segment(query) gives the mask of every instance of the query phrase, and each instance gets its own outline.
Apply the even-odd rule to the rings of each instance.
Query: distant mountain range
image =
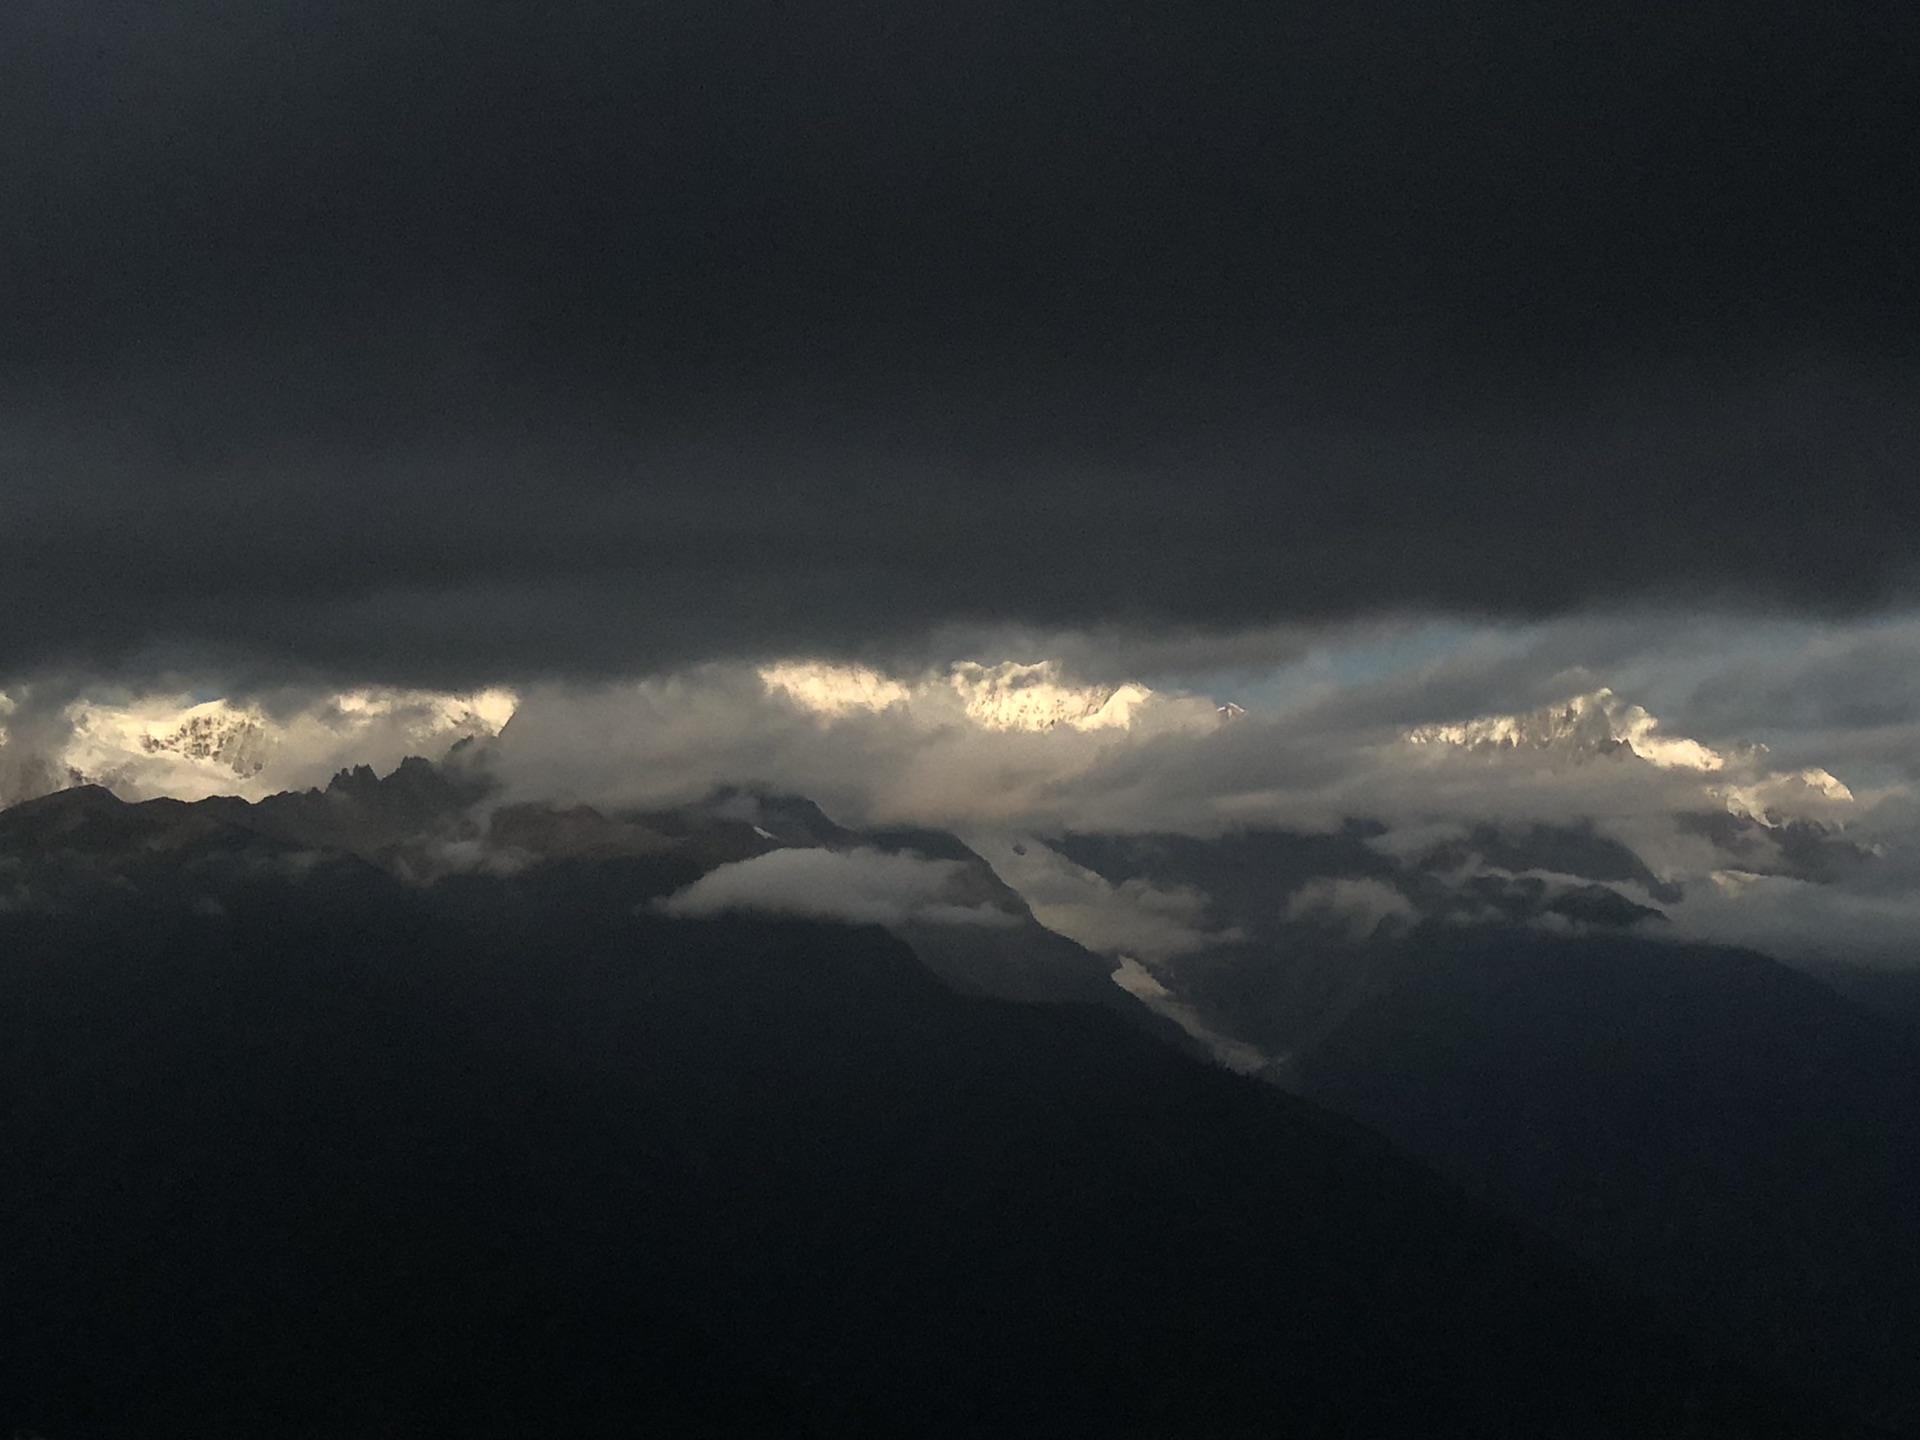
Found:
[[[952,835],[925,829],[847,829],[806,800],[735,789],[663,811],[506,803],[484,748],[512,712],[508,695],[341,697],[322,722],[215,702],[75,710],[58,792],[0,811],[0,912],[20,917],[73,915],[109,895],[161,896],[208,920],[234,913],[260,884],[519,892],[563,873],[622,913],[690,921],[756,914],[881,925],[954,992],[1008,1001],[1091,1005],[1173,1049],[1253,1075],[1362,1121],[1514,1219],[1538,1227],[1718,1351],[1807,1380],[1887,1423],[1920,1425],[1920,1390],[1904,1362],[1920,1345],[1920,1075],[1914,1033],[1920,985],[1827,965],[1821,985],[1752,953],[1681,942],[1666,919],[1694,888],[1770,876],[1819,887],[1872,875],[1878,857],[1848,829],[1853,795],[1826,771],[1773,771],[1762,746],[1711,746],[1666,732],[1649,712],[1602,689],[1536,711],[1415,727],[1404,745],[1561,767],[1626,766],[1699,777],[1701,806],[1670,817],[1694,860],[1680,877],[1591,825],[1461,819],[1407,832],[1357,817],[1332,834],[1243,827],[1223,835]],[[1233,721],[1237,710],[1127,686],[1073,687],[1051,665],[968,665],[910,684],[854,667],[788,664],[761,672],[767,692],[823,716],[895,709],[989,730],[1209,729]],[[373,733],[455,747],[444,761],[342,769],[323,787],[266,792],[276,755],[317,753],[314,726],[329,736]],[[122,791],[167,783],[207,798],[125,804],[83,769]]]
[[[79,699],[60,705],[37,726],[47,737],[14,737],[6,725],[15,703],[0,693],[0,807],[76,785],[99,785],[133,799],[238,794],[254,799],[324,779],[346,759],[391,754],[390,765],[408,754],[439,755],[463,739],[497,734],[513,713],[517,697],[502,689],[463,695],[421,691],[367,689],[330,695],[283,714],[272,714],[257,704],[167,695],[117,701]]]
[[[1083,949],[1038,936],[1019,897],[951,836],[844,831],[806,802],[735,792],[651,816],[494,804],[484,771],[454,758],[262,800],[127,803],[90,786],[0,811],[0,1080],[9,1096],[0,1349],[9,1359],[0,1419],[60,1440],[115,1436],[672,1434],[1806,1437],[1881,1433],[1665,1331],[1638,1302],[1345,1120],[1185,1055]],[[767,915],[719,904],[698,918],[674,907],[720,877],[779,879],[794,857],[862,903],[902,906],[895,930]],[[974,949],[925,944],[941,930],[975,936]]]
[[[486,1379],[523,1323],[640,1336],[680,1377],[640,1365],[666,1410],[736,1396],[742,1433],[1844,1434],[1843,1422],[1756,1388],[1760,1372],[1896,1430],[1920,1418],[1908,1359],[1920,1343],[1920,1046],[1913,1033],[1756,954],[1640,938],[1663,886],[1629,850],[1582,827],[1474,828],[1425,850],[1384,852],[1362,821],[1335,835],[1093,836],[972,846],[939,832],[842,828],[808,801],[737,790],[655,813],[503,803],[474,744],[441,762],[341,771],[324,790],[132,804],[84,786],[0,811],[0,948],[13,957],[4,1003],[29,1186],[5,1218],[38,1241],[1,1281],[39,1316],[13,1335],[41,1397],[16,1416],[56,1439],[101,1434],[139,1397],[178,1418],[145,1433],[291,1433],[318,1411],[372,1424],[349,1382],[363,1303],[447,1323],[405,1277],[425,1263],[479,1327],[453,1366],[472,1406],[568,1405],[585,1364],[606,1415],[641,1414],[604,1341],[555,1340],[520,1393]],[[1171,920],[1148,958],[1052,932],[1046,866]],[[436,1434],[415,1388],[438,1351],[394,1319],[379,1422]],[[104,1389],[85,1378],[185,1296],[219,1344],[182,1332]],[[118,1330],[94,1313],[142,1237],[173,1231]],[[1287,1090],[1373,1127],[1476,1197],[1467,1201]],[[312,1140],[274,1142],[264,1171],[237,1158],[291,1105]],[[425,1260],[439,1207],[474,1258]],[[394,1218],[327,1240],[341,1204]],[[633,1293],[578,1288],[603,1256]],[[211,1227],[238,1227],[243,1254],[213,1263]],[[1265,1074],[1253,1088],[1195,1058],[1212,1054]],[[292,1311],[275,1298],[274,1266],[294,1266]],[[503,1177],[525,1164],[552,1174],[531,1188]],[[1608,1277],[1578,1281],[1552,1246]],[[1663,1348],[1663,1326],[1703,1349]]]

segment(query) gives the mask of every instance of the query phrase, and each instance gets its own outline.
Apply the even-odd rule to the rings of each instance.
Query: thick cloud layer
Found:
[[[1221,635],[1304,617],[1426,608],[1532,614],[1598,597],[1715,596],[1858,608],[1902,590],[1918,536],[1912,152],[1920,20],[1897,4],[1270,6],[623,5],[577,0],[533,8],[358,0],[326,7],[216,0],[164,7],[30,0],[0,14],[0,262],[9,278],[0,371],[0,671],[194,662],[454,689],[544,675],[630,674],[722,655],[901,653],[951,623]]]
[[[1488,655],[1472,644],[1408,673],[1306,692],[1236,714],[1201,696],[1153,693],[1132,705],[1128,725],[1100,724],[1102,687],[1062,686],[1054,715],[966,699],[969,668],[907,682],[857,668],[813,667],[839,685],[795,690],[794,667],[705,666],[629,684],[532,687],[499,741],[498,770],[514,793],[641,808],[687,802],[722,784],[755,784],[809,795],[852,824],[932,824],[962,830],[1179,831],[1204,834],[1252,822],[1325,829],[1359,815],[1408,822],[1468,815],[1527,824],[1583,815],[1623,826],[1656,816],[1663,830],[1634,837],[1640,845],[1689,844],[1665,819],[1678,809],[1764,809],[1785,802],[1811,817],[1856,819],[1869,806],[1901,811],[1907,779],[1864,789],[1865,800],[1788,769],[1740,736],[1714,732],[1705,745],[1611,696],[1616,729],[1641,729],[1648,753],[1708,756],[1704,764],[1564,764],[1568,750],[1423,743],[1426,725],[1598,691],[1593,670],[1547,663],[1544,655],[1575,642],[1558,626],[1506,654]],[[1847,773],[1875,778],[1843,747],[1834,761]]]
[[[943,828],[963,836],[1053,926],[1102,951],[1156,963],[1235,938],[1192,888],[1106,882],[1050,848],[1064,833],[1215,835],[1250,826],[1332,834],[1359,820],[1381,865],[1326,876],[1333,883],[1288,894],[1293,919],[1354,938],[1412,918],[1385,889],[1352,882],[1411,865],[1507,903],[1525,889],[1547,903],[1597,880],[1620,889],[1610,913],[1665,912],[1676,935],[1737,940],[1783,954],[1907,964],[1920,949],[1920,628],[1910,614],[1861,621],[1746,621],[1647,611],[1590,615],[1530,625],[1364,624],[1251,632],[1186,652],[1108,630],[1064,643],[1087,667],[1037,660],[890,670],[803,657],[761,665],[712,661],[634,681],[530,684],[517,695],[278,689],[209,699],[173,677],[155,693],[23,688],[0,703],[0,800],[82,777],[129,795],[243,793],[321,782],[334,765],[440,752],[464,735],[501,784],[499,799],[647,810],[695,802],[728,785],[810,797],[846,826]],[[864,896],[832,876],[783,876],[768,870],[729,872],[727,901],[812,892]],[[917,915],[919,889],[881,896],[888,914]],[[1156,665],[1121,684],[1111,667],[1124,659]]]
[[[1020,922],[1015,914],[985,904],[960,904],[956,895],[963,866],[959,861],[929,859],[910,853],[889,853],[869,848],[849,850],[785,849],[720,866],[660,903],[664,914],[702,918],[737,911],[754,911],[893,926],[918,923],[1012,927]]]

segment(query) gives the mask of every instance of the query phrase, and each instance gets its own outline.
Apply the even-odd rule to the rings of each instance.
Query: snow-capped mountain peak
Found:
[[[988,729],[1045,731],[1064,726],[1081,730],[1130,729],[1137,710],[1154,698],[1151,689],[1131,682],[1114,687],[1078,687],[1063,683],[1057,667],[1051,660],[1030,664],[1008,661],[992,666],[963,661],[952,666],[948,681],[969,716]]]
[[[514,693],[500,689],[463,694],[387,689],[365,689],[317,698],[295,709],[271,713],[256,704],[162,694],[106,702],[85,697],[66,705],[59,715],[60,739],[43,741],[33,753],[8,754],[0,782],[0,805],[71,785],[99,784],[130,800],[162,795],[190,800],[221,793],[257,798],[278,790],[321,784],[342,765],[370,762],[390,767],[409,754],[436,756],[463,739],[497,734],[518,704]]]
[[[263,771],[272,742],[268,719],[258,711],[234,707],[224,700],[213,700],[171,715],[155,718],[104,711],[83,711],[77,719],[77,734],[126,747],[134,747],[148,755],[176,755],[189,760],[215,762],[244,777]]]
[[[1630,754],[1659,767],[1711,772],[1726,768],[1728,756],[1691,739],[1659,734],[1659,721],[1643,707],[1623,700],[1608,688],[1603,688],[1522,714],[1481,716],[1465,722],[1423,725],[1410,732],[1407,738],[1415,744],[1450,745],[1473,749],[1552,749],[1573,754]]]
[[[1849,787],[1826,770],[1814,767],[1792,772],[1768,771],[1761,764],[1767,748],[1756,743],[1717,750],[1691,738],[1661,734],[1659,720],[1645,709],[1603,688],[1525,713],[1481,716],[1469,721],[1423,725],[1408,732],[1405,738],[1414,745],[1447,746],[1482,752],[1539,751],[1576,762],[1596,757],[1627,757],[1666,770],[1714,777],[1705,791],[1734,814],[1763,819],[1850,804],[1855,799]]]

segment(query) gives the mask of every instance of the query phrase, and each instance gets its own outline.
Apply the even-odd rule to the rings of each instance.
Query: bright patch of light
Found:
[[[1523,714],[1482,716],[1466,722],[1419,726],[1407,736],[1415,744],[1443,744],[1475,749],[1527,749],[1555,747],[1603,754],[1623,749],[1661,768],[1681,768],[1707,772],[1723,770],[1728,758],[1692,739],[1660,735],[1658,720],[1639,705],[1623,701],[1603,687],[1591,694],[1574,696],[1562,703]]]
[[[366,688],[316,699],[289,713],[272,713],[261,705],[182,694],[144,694],[115,703],[82,697],[63,707],[64,739],[40,756],[15,758],[27,795],[65,784],[100,784],[131,800],[163,796],[191,800],[227,793],[255,799],[278,790],[324,784],[339,767],[363,763],[389,768],[410,754],[437,758],[462,739],[496,735],[514,713],[519,697],[502,687],[468,694]]]
[[[807,661],[788,661],[762,667],[757,673],[769,692],[781,694],[801,708],[820,715],[836,718],[859,712],[877,712],[910,702],[913,692],[903,684],[866,667]]]
[[[1144,721],[1216,724],[1238,710],[1187,697],[1162,695],[1139,683],[1084,686],[1067,682],[1056,662],[1045,660],[1033,663],[1009,661],[991,665],[970,661],[955,662],[944,674],[935,671],[909,683],[867,667],[812,661],[789,661],[763,666],[757,673],[766,690],[823,719],[834,720],[862,713],[876,714],[899,709],[933,725],[963,719],[988,730],[1037,732],[1058,731],[1135,731]]]
[[[1411,744],[1493,752],[1531,751],[1576,761],[1605,756],[1630,755],[1659,769],[1712,774],[1722,780],[1707,791],[1732,813],[1761,820],[1780,817],[1830,816],[1836,807],[1853,805],[1855,798],[1850,788],[1825,769],[1813,767],[1785,773],[1760,768],[1767,747],[1747,744],[1729,752],[1718,751],[1690,738],[1660,734],[1660,721],[1641,706],[1624,701],[1607,688],[1522,714],[1481,716],[1471,721],[1422,725],[1405,736]]]

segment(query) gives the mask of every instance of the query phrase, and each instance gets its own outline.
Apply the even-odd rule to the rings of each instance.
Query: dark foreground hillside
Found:
[[[1920,1035],[1898,1012],[1920,989],[1909,975],[1833,966],[1824,983],[1755,952],[1678,941],[1665,922],[1600,883],[1654,877],[1631,852],[1585,828],[1479,832],[1446,842],[1430,866],[1377,852],[1359,823],[1331,835],[1247,832],[1219,837],[1075,837],[1062,847],[1116,884],[1145,881],[1209,895],[1209,922],[1234,939],[1178,958],[1164,977],[1213,1029],[1276,1057],[1267,1077],[1388,1137],[1395,1145],[1651,1300],[1688,1333],[1773,1375],[1790,1376],[1884,1422],[1920,1431]],[[1292,903],[1319,876],[1366,882],[1407,902],[1401,915],[1367,929]],[[1843,837],[1800,835],[1799,861],[1838,864],[1853,847]]]
[[[0,1188],[0,1421],[62,1440],[96,1437],[671,1435],[1830,1436],[1853,1432],[1654,1338],[1635,1311],[1375,1139],[1289,1097],[1197,1064],[1103,1012],[956,996],[882,931],[758,921],[669,922],[618,904],[617,870],[587,865],[409,889],[355,860],[251,854],[229,865],[214,837],[58,905],[0,910],[0,1081],[6,1097],[5,1186]]]

